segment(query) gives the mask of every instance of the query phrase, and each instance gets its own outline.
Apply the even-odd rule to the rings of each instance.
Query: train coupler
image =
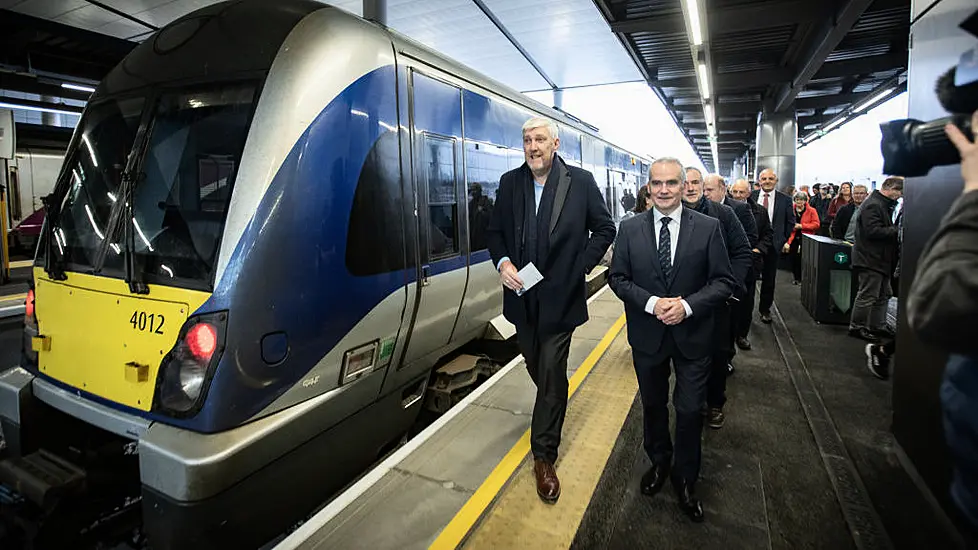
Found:
[[[78,494],[84,490],[87,476],[85,470],[43,449],[25,456],[10,458],[0,461],[0,482],[16,491],[27,500],[46,510],[53,508],[64,497]]]

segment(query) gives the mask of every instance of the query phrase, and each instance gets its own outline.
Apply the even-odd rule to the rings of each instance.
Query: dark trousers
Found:
[[[775,249],[768,253],[764,259],[762,273],[762,279],[758,309],[759,313],[769,313],[774,301],[775,284],[780,254],[780,249]]]
[[[726,304],[717,308],[715,314],[715,329],[714,350],[711,360],[711,366],[707,389],[707,403],[710,408],[718,408],[722,409],[726,401],[725,392],[728,373],[727,366],[735,354],[733,342],[734,338],[732,330],[732,308]]]
[[[732,331],[734,338],[746,338],[749,333],[752,321],[756,290],[756,274],[753,267],[746,281],[746,293],[739,302],[735,302],[731,307],[732,311]]]
[[[644,448],[651,461],[656,464],[667,465],[673,461],[672,476],[674,480],[682,480],[692,485],[698,478],[701,460],[701,435],[703,420],[700,409],[703,402],[710,370],[711,357],[707,356],[693,360],[687,359],[678,352],[670,332],[666,332],[659,353],[650,355],[633,348],[633,359],[643,406]],[[668,403],[670,361],[674,367],[676,380],[673,396],[673,404],[676,412],[675,449],[670,438]]]
[[[533,456],[553,463],[557,460],[562,428],[566,411],[568,395],[567,363],[572,332],[564,332],[553,334],[540,334],[536,329],[534,324],[517,328],[517,340],[529,374],[537,388],[531,423],[531,448]]]
[[[850,330],[856,330],[862,328],[873,330],[881,329],[885,326],[887,306],[890,295],[890,279],[886,274],[869,269],[858,269],[858,289],[850,319]]]
[[[802,281],[802,238],[800,234],[797,234],[793,240],[789,247],[789,252],[792,270],[795,281]]]

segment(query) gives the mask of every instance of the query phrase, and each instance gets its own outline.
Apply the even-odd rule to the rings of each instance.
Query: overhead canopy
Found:
[[[880,92],[889,90],[880,101],[905,90],[910,20],[910,0],[695,0],[702,45],[693,44],[689,0],[594,0],[648,82],[652,85],[709,169],[715,170],[711,148],[711,133],[715,136],[720,172],[728,173],[734,161],[742,157],[755,140],[758,114],[763,108],[774,113],[797,109],[799,138],[805,138]],[[697,66],[701,61],[706,67],[709,98],[705,101]],[[706,119],[712,108],[715,125],[712,133]]]
[[[554,89],[641,80],[642,76],[591,0],[388,0],[388,22],[390,27],[443,53],[470,67],[519,91]],[[93,36],[90,44],[78,44],[78,53],[60,52],[67,59],[81,67],[94,44],[110,48],[109,61],[118,61],[128,50],[117,43],[125,41],[137,42],[149,36],[153,31],[194,10],[217,2],[208,0],[102,0],[98,2],[81,0],[0,0],[0,7],[21,14],[107,36],[102,41]],[[25,53],[30,50],[26,42],[34,41],[34,52],[65,43],[64,37],[51,43],[37,44],[38,32],[23,18],[6,26],[22,30],[20,38],[7,35],[6,39]],[[325,2],[362,16],[362,0],[336,0]],[[80,77],[98,79],[98,70],[105,72],[103,57],[94,56],[100,67],[76,73]],[[73,75],[65,67],[62,74]]]

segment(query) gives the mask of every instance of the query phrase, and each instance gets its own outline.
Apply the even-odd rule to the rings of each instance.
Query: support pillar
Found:
[[[761,172],[766,169],[773,169],[779,179],[777,188],[782,191],[795,184],[795,176],[797,133],[797,123],[795,113],[793,111],[786,113],[767,113],[763,112],[758,115],[756,146],[756,164],[753,174],[756,182]]]
[[[363,18],[385,26],[387,25],[387,0],[363,0]]]
[[[553,88],[553,104],[557,110],[563,110],[563,105],[562,101],[563,95],[563,90],[558,88]]]
[[[49,126],[62,126],[63,117],[60,113],[42,112],[41,115],[42,125]],[[62,102],[59,100],[61,99],[50,96],[41,96],[40,99],[42,102],[54,104]]]

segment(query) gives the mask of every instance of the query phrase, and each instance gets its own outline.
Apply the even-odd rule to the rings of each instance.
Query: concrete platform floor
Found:
[[[652,499],[639,493],[639,480],[650,464],[642,448],[641,402],[637,397],[575,540],[571,548],[671,548],[734,549],[855,548],[787,370],[770,327],[756,322],[751,335],[753,350],[739,353],[734,361],[737,371],[727,382],[726,424],[719,430],[704,429],[702,469],[697,491],[704,504],[706,522],[693,525],[678,508],[669,484]]]
[[[520,362],[405,458],[387,471],[373,484],[324,523],[315,517],[279,544],[278,548],[369,548],[373,550],[396,549],[403,550],[428,548],[511,449],[529,429],[535,388],[524,367]],[[590,321],[577,329],[573,335],[568,363],[568,376],[570,378],[623,314],[622,304],[609,289],[595,295],[589,306]]]
[[[706,514],[705,524],[693,524],[680,512],[670,486],[651,499],[638,493],[639,480],[650,464],[642,448],[641,403],[636,398],[571,548],[648,548],[781,548],[856,548],[855,542],[786,365],[779,351],[772,326],[762,325],[756,317],[751,336],[753,351],[737,353],[735,375],[728,380],[727,422],[721,430],[704,429],[702,475],[696,491],[703,501]],[[842,441],[869,502],[893,548],[958,548],[958,538],[928,495],[923,494],[899,461],[899,449],[889,430],[891,420],[890,383],[874,378],[865,366],[864,343],[846,336],[847,326],[817,325],[800,304],[799,288],[790,284],[790,274],[781,272],[775,302],[793,344]]]

